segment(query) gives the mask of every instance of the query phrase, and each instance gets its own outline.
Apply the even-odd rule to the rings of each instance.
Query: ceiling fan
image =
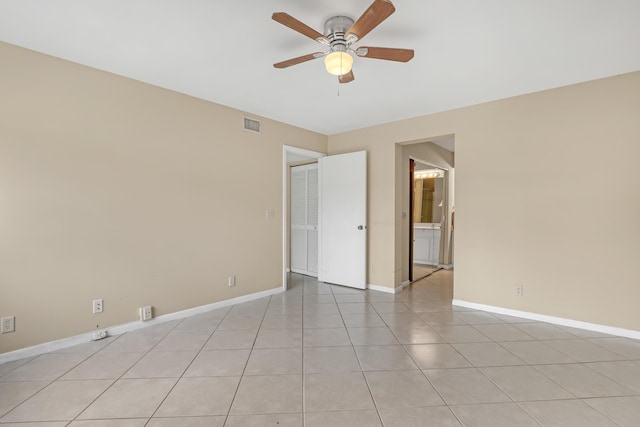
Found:
[[[345,16],[335,16],[328,19],[324,25],[324,35],[284,12],[277,12],[272,15],[272,19],[328,47],[328,52],[317,52],[273,64],[275,68],[285,68],[325,56],[325,67],[330,74],[337,75],[340,83],[347,83],[354,80],[354,75],[352,69],[353,59],[352,54],[361,57],[402,62],[407,62],[413,58],[415,52],[411,49],[407,49],[376,47],[353,47],[352,45],[360,40],[392,14],[396,11],[391,1],[387,0],[375,0],[357,21]]]

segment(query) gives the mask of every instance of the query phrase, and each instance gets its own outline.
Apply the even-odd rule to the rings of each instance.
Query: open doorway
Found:
[[[289,260],[291,272],[318,278],[318,226],[319,208],[318,163],[313,158],[313,163],[297,164],[293,163],[289,164],[290,207],[289,211],[290,217],[289,227],[290,239],[290,255]]]
[[[283,289],[287,289],[287,274],[290,269],[292,228],[290,222],[291,189],[290,178],[292,159],[296,161],[318,159],[317,174],[318,195],[317,207],[318,211],[316,240],[318,249],[317,276],[319,281],[362,289],[366,289],[367,265],[367,210],[367,151],[361,151],[338,154],[330,156],[284,145],[283,157]]]
[[[290,261],[291,257],[291,217],[290,213],[291,197],[290,178],[292,165],[297,165],[316,162],[318,158],[326,156],[327,154],[285,145],[283,148],[283,205],[282,209],[283,215],[283,222],[282,226],[283,234],[283,244],[282,285],[284,290],[287,291],[288,277],[288,273],[291,269]]]
[[[443,255],[443,238],[446,232],[446,212],[448,204],[447,197],[446,176],[448,170],[410,158],[410,201],[409,206],[411,246],[410,251],[409,280],[412,282],[423,278],[431,274],[443,266],[444,262]]]
[[[454,135],[446,135],[431,139],[399,143],[399,161],[397,165],[401,171],[401,188],[397,189],[402,192],[401,209],[402,269],[402,285],[406,286],[437,268],[452,269],[452,241],[451,222],[454,203],[455,171]]]

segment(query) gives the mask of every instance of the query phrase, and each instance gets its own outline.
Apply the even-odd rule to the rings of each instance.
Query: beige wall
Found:
[[[0,316],[16,315],[16,333],[0,335],[0,353],[134,320],[139,306],[150,304],[163,314],[272,288],[281,284],[282,248],[282,144],[333,154],[367,149],[369,194],[368,283],[392,288],[403,282],[405,259],[403,228],[404,145],[454,134],[456,141],[456,189],[455,295],[458,299],[619,327],[640,330],[637,313],[640,242],[640,167],[640,72],[383,125],[337,135],[328,137],[264,119],[261,136],[241,131],[242,112],[0,43],[0,291]],[[105,313],[91,315],[91,299],[104,298]],[[524,284],[524,297],[513,297],[514,284]],[[229,289],[226,277],[237,275],[237,286]],[[265,209],[275,209],[275,220],[266,220]]]
[[[640,167],[640,72],[624,75],[392,123],[329,137],[329,153],[365,149],[369,151],[369,220],[369,283],[391,287],[401,284],[404,259],[397,247],[403,247],[402,220],[403,200],[398,196],[403,184],[402,150],[397,143],[429,140],[441,135],[454,134],[456,147],[455,298],[468,301],[636,330],[640,330],[637,302],[640,298],[638,257],[640,253]],[[524,297],[515,297],[512,287],[517,284],[524,284]],[[598,203],[607,206],[610,217],[603,217]]]
[[[0,353],[136,320],[138,306],[154,305],[156,316],[281,286],[282,274],[282,144],[325,152],[328,137],[262,118],[262,135],[241,131],[243,112],[124,78],[0,43],[0,268],[0,316],[16,315],[16,332],[0,335]],[[91,314],[91,300],[104,298],[104,314]],[[228,275],[237,275],[236,287],[227,287]],[[274,208],[276,218],[267,221],[265,211]]]
[[[636,330],[640,330],[639,302],[640,209],[640,72],[629,74],[497,102],[467,109],[462,120],[470,125],[456,135],[457,204],[456,209],[456,276],[455,297],[464,300]],[[524,297],[515,297],[513,288],[517,284],[524,285]],[[603,177],[600,168],[609,172]]]

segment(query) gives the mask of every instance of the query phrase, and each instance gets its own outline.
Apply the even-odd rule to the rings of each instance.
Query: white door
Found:
[[[363,289],[366,289],[366,254],[367,232],[366,228],[367,158],[365,151],[323,157],[319,159],[320,203],[320,250],[318,280],[325,282]]]
[[[294,272],[317,277],[318,265],[318,164],[291,167],[291,270]]]

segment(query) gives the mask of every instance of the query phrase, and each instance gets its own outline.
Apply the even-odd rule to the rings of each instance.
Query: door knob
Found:
[[[365,228],[361,225],[359,225],[358,228],[358,230],[362,230]]]

